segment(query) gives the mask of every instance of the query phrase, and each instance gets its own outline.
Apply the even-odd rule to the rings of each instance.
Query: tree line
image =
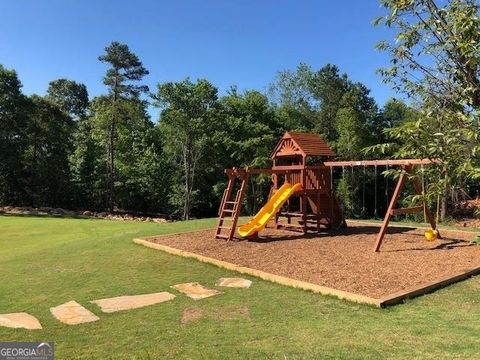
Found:
[[[16,71],[0,66],[0,204],[61,207],[79,209],[112,210],[119,209],[170,214],[185,218],[215,215],[225,184],[222,169],[235,166],[270,167],[270,153],[279,137],[287,130],[315,132],[325,139],[341,159],[384,158],[434,158],[437,164],[426,169],[425,198],[445,215],[448,204],[473,193],[480,176],[479,158],[480,56],[478,50],[480,27],[479,7],[475,0],[452,0],[439,4],[433,0],[380,0],[386,13],[374,22],[392,28],[395,38],[378,43],[378,49],[391,55],[391,64],[379,70],[385,81],[409,99],[409,105],[393,98],[380,107],[364,84],[354,81],[332,63],[315,70],[307,64],[299,64],[295,70],[280,71],[265,94],[255,90],[239,91],[234,85],[222,97],[215,86],[206,79],[159,83],[155,89],[150,89],[142,82],[148,72],[141,61],[124,43],[112,42],[98,59],[108,67],[102,82],[107,86],[105,94],[90,99],[85,85],[69,79],[59,79],[51,81],[45,96],[23,94]],[[342,175],[337,192],[349,214],[358,213],[358,199],[365,196],[365,189],[355,171]],[[269,180],[261,176],[252,180],[245,207],[252,212],[259,205]],[[150,104],[160,109],[160,119],[151,119],[148,110]],[[376,179],[364,175],[363,181],[370,181],[367,191]]]
[[[233,85],[225,96],[219,96],[217,87],[205,79],[160,83],[152,93],[142,81],[148,73],[141,61],[124,43],[112,42],[98,59],[109,66],[103,79],[107,92],[90,100],[85,84],[62,78],[51,81],[45,96],[23,95],[17,73],[0,65],[0,108],[1,112],[0,143],[0,204],[61,207],[77,209],[123,210],[172,214],[187,219],[192,216],[214,215],[225,184],[223,169],[234,166],[270,166],[270,153],[279,137],[287,130],[311,131],[321,134],[342,159],[357,158],[365,146],[376,144],[383,138],[383,129],[403,121],[410,116],[410,109],[401,101],[391,100],[381,110],[363,84],[352,81],[334,65],[329,64],[315,71],[307,64],[300,64],[295,71],[280,71],[266,94],[253,90],[239,92]],[[152,121],[148,112],[149,102],[160,109],[159,121]],[[257,179],[252,186],[260,189],[266,179]]]

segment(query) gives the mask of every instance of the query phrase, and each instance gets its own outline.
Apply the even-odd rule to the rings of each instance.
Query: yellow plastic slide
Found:
[[[302,189],[302,184],[300,183],[293,185],[289,183],[286,183],[280,187],[271,198],[250,221],[250,222],[238,228],[238,234],[242,237],[249,237],[259,232],[264,229],[268,221],[277,213],[292,194]]]

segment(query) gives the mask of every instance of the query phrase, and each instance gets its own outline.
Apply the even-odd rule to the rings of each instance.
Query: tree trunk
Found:
[[[115,196],[114,181],[115,181],[114,158],[114,147],[115,125],[115,118],[112,114],[112,122],[110,128],[108,147],[108,170],[109,174],[108,185],[108,204],[109,210],[113,212],[114,208]]]
[[[115,199],[115,174],[114,151],[114,145],[116,125],[116,110],[117,94],[117,90],[118,84],[116,79],[115,81],[113,91],[112,103],[111,116],[111,122],[109,132],[109,137],[107,154],[108,158],[107,157],[108,181],[108,208],[112,213],[114,209]]]
[[[36,128],[34,133],[33,140],[33,144],[32,165],[32,172],[33,174],[31,184],[31,198],[30,205],[35,208],[36,185],[36,179],[38,172],[38,168],[37,164],[38,158],[37,135],[37,131]]]
[[[191,169],[190,139],[188,135],[185,143],[184,154],[185,185],[184,198],[183,220],[189,220],[190,204],[190,167]]]
[[[189,177],[188,170],[186,174],[185,187],[185,195],[184,206],[183,219],[185,220],[189,220],[190,204],[190,200],[189,181]]]
[[[440,203],[440,221],[443,222],[446,220],[447,209],[448,203],[449,185],[449,176],[448,171],[445,171],[444,179],[445,181],[445,185],[441,194]]]
[[[445,221],[447,212],[447,191],[445,190],[441,197],[440,212],[440,221],[443,222]]]

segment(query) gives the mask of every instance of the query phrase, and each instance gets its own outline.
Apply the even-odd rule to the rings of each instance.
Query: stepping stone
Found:
[[[83,323],[93,322],[99,320],[99,317],[98,317],[75,301],[70,301],[59,306],[50,308],[50,311],[55,318],[61,322],[70,325],[75,325]]]
[[[175,289],[189,297],[195,300],[201,299],[209,297],[216,295],[221,294],[221,292],[217,290],[211,289],[206,288],[200,284],[196,282],[191,282],[193,283],[188,283],[178,284],[171,287]]]
[[[237,288],[248,288],[252,285],[252,281],[246,279],[240,278],[221,278],[217,280],[216,286],[228,287]]]
[[[43,329],[41,325],[37,318],[25,312],[19,313],[0,314],[0,326],[12,328],[23,328],[31,330]]]
[[[159,293],[145,294],[141,295],[129,296],[123,296],[103,299],[91,301],[99,306],[103,312],[107,313],[144,307],[171,300],[175,299],[175,295],[167,292],[161,292]]]

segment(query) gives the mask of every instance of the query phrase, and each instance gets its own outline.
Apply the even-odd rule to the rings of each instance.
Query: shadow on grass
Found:
[[[58,214],[34,214],[8,213],[0,212],[0,216],[9,217],[35,218],[54,218],[59,219],[57,218],[74,219],[85,219],[106,220],[106,219],[94,217],[85,216],[85,215],[63,214],[62,215]]]

